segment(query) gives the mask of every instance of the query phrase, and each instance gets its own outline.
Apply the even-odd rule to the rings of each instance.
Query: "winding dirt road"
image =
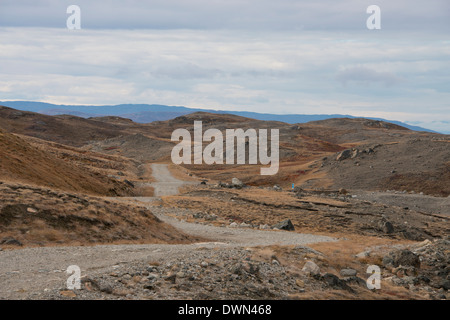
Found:
[[[0,299],[40,299],[43,292],[56,288],[64,287],[68,277],[66,270],[69,265],[76,265],[80,267],[83,275],[97,275],[110,272],[120,265],[138,261],[157,261],[164,258],[180,256],[190,250],[195,250],[201,247],[209,248],[246,247],[276,244],[283,245],[297,245],[304,246],[311,243],[333,241],[337,240],[330,237],[281,231],[266,231],[250,229],[238,229],[223,227],[218,227],[184,222],[167,216],[170,211],[179,209],[162,208],[153,204],[156,197],[176,194],[181,185],[194,183],[179,180],[173,177],[165,164],[152,164],[153,176],[157,182],[150,183],[155,189],[155,197],[131,198],[146,206],[163,221],[172,225],[185,233],[197,235],[211,240],[211,242],[200,243],[187,245],[165,245],[159,244],[137,245],[107,245],[68,247],[51,247],[29,248],[14,250],[0,251]]]
[[[173,177],[168,169],[168,165],[164,164],[152,164],[152,176],[155,178],[156,182],[151,182],[150,186],[154,187],[154,196],[157,197],[172,195],[178,194],[179,187],[188,184],[194,184],[197,182],[189,181],[184,181],[177,179]]]

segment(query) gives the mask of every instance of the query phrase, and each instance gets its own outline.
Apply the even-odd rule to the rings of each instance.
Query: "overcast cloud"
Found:
[[[31,100],[55,103],[87,104],[152,103],[227,110],[242,110],[277,113],[336,113],[378,117],[403,121],[450,133],[450,6],[448,1],[376,1],[381,9],[381,30],[367,30],[366,25],[366,7],[374,2],[357,0],[316,2],[287,0],[191,1],[50,1],[20,1],[1,0],[0,8],[0,100]],[[66,25],[66,7],[75,3],[81,7],[81,30],[67,30]]]

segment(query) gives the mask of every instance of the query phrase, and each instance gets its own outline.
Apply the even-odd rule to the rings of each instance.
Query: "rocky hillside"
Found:
[[[72,161],[66,161],[57,157],[53,154],[35,147],[19,136],[2,131],[0,131],[0,177],[1,181],[21,182],[34,184],[72,192],[79,192],[98,195],[131,195],[134,193],[127,184],[108,177],[79,167]]]
[[[134,205],[121,204],[104,199],[72,192],[55,191],[51,189],[21,184],[0,182],[0,244],[2,248],[15,248],[23,246],[74,245],[117,243],[188,243],[199,240],[201,238],[189,236],[162,222],[151,213],[148,209]]]

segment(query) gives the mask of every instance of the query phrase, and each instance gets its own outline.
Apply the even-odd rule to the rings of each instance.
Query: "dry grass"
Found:
[[[309,260],[315,262],[320,268],[320,273],[331,273],[340,277],[339,271],[344,268],[352,268],[358,271],[358,277],[365,280],[370,276],[366,272],[368,264],[376,264],[380,265],[380,261],[375,257],[371,260],[363,260],[355,259],[354,255],[368,247],[385,245],[400,244],[405,242],[393,241],[371,237],[352,236],[352,238],[347,240],[330,243],[321,243],[309,245],[324,255],[296,250],[294,246],[275,246],[251,248],[252,256],[252,260],[259,261],[264,261],[270,263],[276,259],[285,269],[288,273],[296,278],[296,284],[305,289],[305,292],[291,295],[290,299],[311,300],[352,300],[356,299],[367,300],[382,300],[421,299],[427,299],[427,295],[420,292],[412,292],[402,287],[395,286],[384,280],[381,281],[381,289],[377,290],[369,290],[364,286],[354,284],[350,284],[353,292],[322,287],[318,281],[305,274],[301,270],[305,262]]]
[[[199,178],[194,176],[185,168],[181,166],[173,164],[174,163],[169,163],[168,166],[168,170],[170,171],[171,175],[177,179],[184,181],[199,181]]]
[[[66,193],[24,185],[2,183],[0,187],[0,232],[3,237],[9,236],[20,241],[26,246],[71,245],[88,245],[110,243],[189,243],[205,240],[200,238],[186,235],[156,218],[148,209],[130,202],[124,203],[78,194]]]

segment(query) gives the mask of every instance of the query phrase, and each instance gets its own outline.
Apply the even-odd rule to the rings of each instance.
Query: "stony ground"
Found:
[[[18,246],[12,238],[3,238],[0,251],[0,299],[427,299],[447,299],[450,282],[450,243],[447,216],[407,209],[384,202],[374,205],[374,194],[350,194],[345,191],[320,193],[301,190],[287,192],[278,187],[270,189],[206,185],[191,186],[184,193],[161,199],[154,197],[103,199],[118,208],[138,207],[147,209],[160,221],[186,234],[207,240],[190,244],[126,244],[61,247],[40,247],[9,250]],[[67,267],[77,265],[81,270],[81,288],[71,290],[67,289]],[[381,268],[381,288],[369,290],[367,268],[373,264]],[[172,177],[165,184],[159,176],[154,191],[172,194],[182,185]],[[275,223],[291,218],[295,231],[277,230],[284,227]],[[153,170],[168,175],[167,170]],[[336,228],[331,230],[324,227],[332,225]]]
[[[64,286],[46,290],[32,297],[40,299],[190,299],[198,300],[215,299],[364,299],[449,299],[449,240],[439,240],[434,242],[424,242],[408,247],[376,247],[362,253],[358,258],[382,257],[381,273],[382,277],[380,290],[369,290],[366,281],[369,275],[350,268],[344,268],[333,272],[327,257],[319,252],[303,246],[235,248],[213,248],[206,246],[200,246],[192,250],[181,252],[175,256],[161,253],[157,259],[117,264],[98,272],[91,272],[83,277],[80,290],[67,290]]]

